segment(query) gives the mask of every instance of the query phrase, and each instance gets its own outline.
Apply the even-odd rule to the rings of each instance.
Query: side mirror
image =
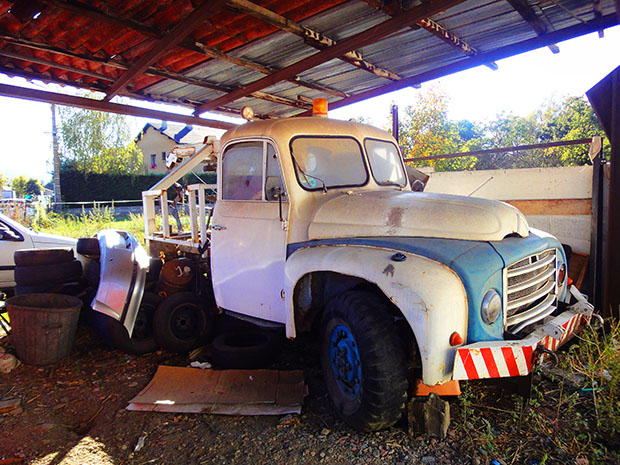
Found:
[[[412,190],[418,192],[422,192],[425,188],[430,176],[417,169],[406,164],[406,170],[407,176],[410,182]]]
[[[286,193],[282,190],[281,182],[279,176],[267,176],[266,181],[265,188],[266,200],[271,201],[280,199],[280,196],[286,197]]]

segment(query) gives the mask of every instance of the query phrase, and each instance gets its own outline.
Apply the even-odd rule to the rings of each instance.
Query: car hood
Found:
[[[492,200],[443,194],[435,194],[406,191],[390,191],[386,190],[349,192],[329,200],[319,208],[309,226],[308,235],[310,240],[344,237],[392,236],[441,238],[486,241],[499,241],[508,235],[515,234],[521,237],[528,237],[529,227],[523,214],[513,207],[505,203]]]
[[[31,235],[35,247],[65,247],[76,248],[77,240],[72,238],[63,236],[45,233],[36,233],[32,232]]]

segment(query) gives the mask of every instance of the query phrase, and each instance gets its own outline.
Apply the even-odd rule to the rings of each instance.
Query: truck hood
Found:
[[[309,227],[308,235],[310,240],[344,237],[395,236],[410,237],[426,237],[486,241],[499,241],[511,233],[526,238],[529,233],[529,227],[523,214],[508,204],[498,201],[453,195],[422,193],[407,191],[386,191],[362,191],[346,193],[325,202],[317,211]]]

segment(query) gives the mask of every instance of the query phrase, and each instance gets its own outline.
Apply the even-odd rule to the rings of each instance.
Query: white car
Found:
[[[14,252],[21,249],[46,248],[76,248],[77,240],[72,238],[56,235],[36,232],[14,221],[0,213],[0,290],[12,289],[15,286],[14,273],[15,264],[14,259]]]

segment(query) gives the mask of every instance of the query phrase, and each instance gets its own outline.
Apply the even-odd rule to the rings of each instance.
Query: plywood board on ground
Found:
[[[279,415],[289,413],[300,413],[303,400],[307,393],[302,371],[252,370],[204,370],[192,368],[160,366],[152,380],[139,394],[130,401],[127,410],[187,413],[207,413],[229,415]]]

